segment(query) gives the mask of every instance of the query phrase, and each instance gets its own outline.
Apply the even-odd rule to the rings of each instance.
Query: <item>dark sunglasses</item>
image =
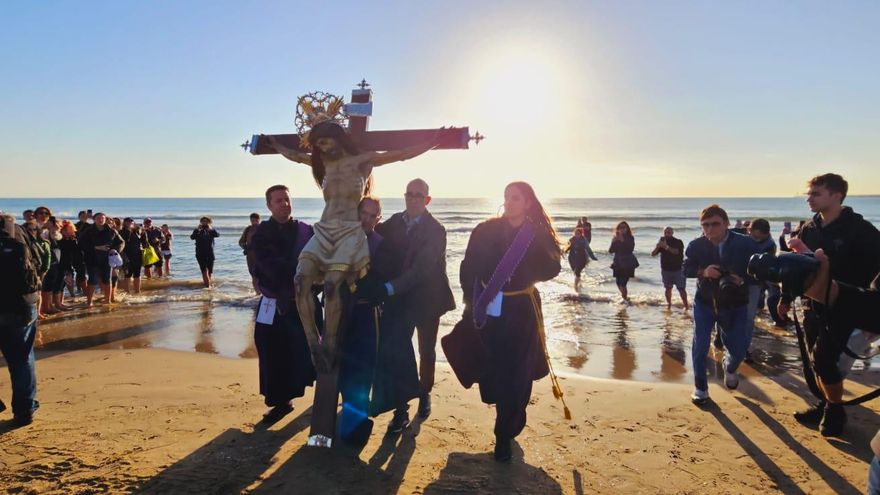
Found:
[[[426,195],[421,193],[417,193],[405,192],[405,197],[409,199],[423,199],[427,196]]]

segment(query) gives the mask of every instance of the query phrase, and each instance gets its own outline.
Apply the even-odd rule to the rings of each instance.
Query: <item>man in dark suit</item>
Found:
[[[446,272],[446,230],[426,209],[431,200],[428,184],[423,179],[414,179],[407,186],[405,196],[407,210],[393,215],[386,221],[378,225],[376,230],[396,253],[404,253],[397,261],[398,265],[390,279],[384,284],[385,296],[395,303],[386,305],[384,317],[404,322],[411,336],[415,328],[418,332],[419,356],[419,404],[418,415],[422,418],[429,417],[431,410],[430,392],[433,387],[436,355],[435,350],[440,316],[456,307]],[[390,433],[399,432],[409,424],[407,405],[399,406],[389,428]]]

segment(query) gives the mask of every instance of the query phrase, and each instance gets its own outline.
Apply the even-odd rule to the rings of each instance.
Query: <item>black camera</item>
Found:
[[[733,307],[748,303],[748,295],[743,286],[743,283],[732,276],[733,274],[729,269],[723,268],[719,268],[720,277],[718,280],[718,291],[717,295],[719,305],[725,307]]]
[[[807,282],[818,269],[820,263],[811,254],[783,253],[777,256],[767,253],[751,255],[747,269],[748,274],[759,280],[781,284],[783,293],[793,297],[797,297],[803,294],[807,286]]]

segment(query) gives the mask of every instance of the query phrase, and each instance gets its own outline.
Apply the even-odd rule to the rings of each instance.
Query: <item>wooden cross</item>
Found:
[[[362,80],[352,92],[350,103],[346,107],[349,122],[348,131],[360,151],[385,151],[401,149],[426,142],[434,136],[439,129],[396,130],[368,131],[369,119],[372,113],[372,91],[366,81]],[[439,145],[434,149],[469,149],[469,141],[473,140],[478,144],[484,137],[477,132],[474,136],[470,135],[468,127],[453,127],[439,130]],[[254,155],[273,154],[278,152],[264,140],[261,140],[259,134],[254,134],[250,140],[239,146]],[[274,136],[278,142],[290,148],[306,152],[311,151],[300,147],[300,134],[280,134]]]

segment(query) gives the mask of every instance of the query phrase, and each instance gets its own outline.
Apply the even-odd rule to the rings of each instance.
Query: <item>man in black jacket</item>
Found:
[[[825,174],[812,178],[808,183],[809,189],[807,201],[815,216],[801,228],[797,238],[790,241],[789,245],[798,252],[822,250],[830,258],[832,279],[858,287],[867,287],[880,271],[880,232],[869,222],[850,208],[842,205],[849,186],[844,178],[836,174]],[[824,323],[824,306],[814,301],[804,303],[804,328],[808,343],[813,352],[819,383],[830,403],[822,401],[806,410],[795,414],[796,419],[805,424],[819,424],[823,436],[836,436],[840,434],[846,421],[846,415],[841,405],[843,389],[843,374],[837,365],[842,351],[839,344],[828,338],[821,330]],[[778,307],[779,316],[783,317],[790,309],[791,299],[783,296]]]
[[[30,424],[39,405],[36,399],[36,385],[34,348],[37,320],[37,303],[40,287],[40,281],[38,277],[37,260],[39,254],[25,230],[16,224],[14,217],[0,212],[0,268],[3,276],[0,280],[0,352],[6,361],[12,384],[12,401],[13,425],[20,426]],[[6,405],[0,399],[0,413],[6,409]]]
[[[421,179],[414,179],[407,186],[405,196],[407,210],[393,215],[375,229],[394,252],[403,253],[390,279],[384,285],[385,293],[381,296],[390,299],[384,310],[384,321],[397,322],[406,328],[411,336],[415,328],[418,332],[419,354],[419,404],[418,415],[423,418],[429,417],[431,410],[430,392],[433,386],[436,355],[435,350],[440,316],[456,307],[446,272],[446,230],[426,209],[431,200],[428,183]],[[406,403],[401,403],[389,428],[389,433],[397,433],[407,426],[409,422]]]

